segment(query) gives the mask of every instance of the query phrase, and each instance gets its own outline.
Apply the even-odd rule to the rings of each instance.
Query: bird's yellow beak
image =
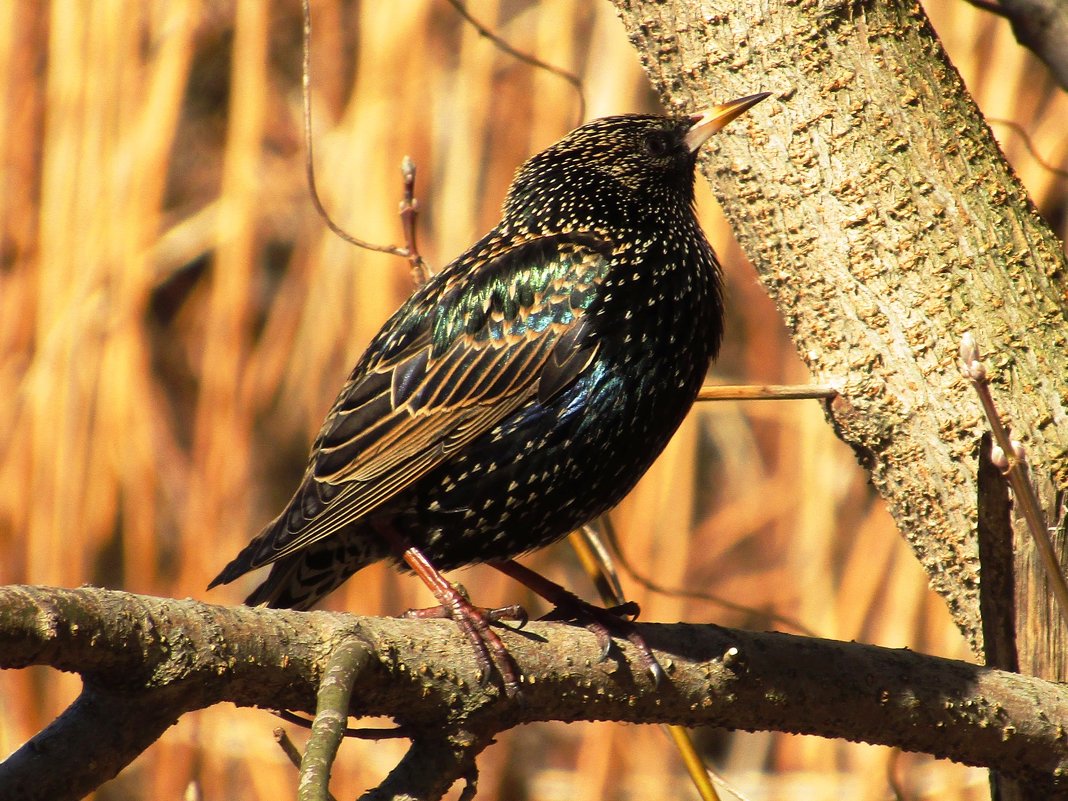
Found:
[[[691,152],[695,152],[710,136],[720,130],[733,120],[764,99],[770,96],[770,92],[764,92],[733,100],[726,103],[709,108],[691,117],[693,124],[684,137],[687,146]]]

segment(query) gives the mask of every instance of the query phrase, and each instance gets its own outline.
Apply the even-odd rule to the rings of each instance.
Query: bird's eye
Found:
[[[652,157],[659,158],[667,155],[671,148],[671,141],[669,137],[665,132],[659,131],[655,131],[647,134],[644,140],[644,145],[647,153]]]

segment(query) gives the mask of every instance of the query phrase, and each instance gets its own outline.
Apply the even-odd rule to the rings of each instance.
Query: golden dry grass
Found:
[[[299,112],[299,10],[295,2],[143,0],[48,5],[10,0],[0,8],[0,581],[73,586],[88,582],[151,593],[236,603],[252,583],[205,593],[204,585],[284,500],[303,466],[307,446],[352,361],[411,286],[405,263],[354,249],[329,234],[310,209],[303,180]],[[647,618],[773,627],[768,612],[789,616],[818,634],[969,658],[967,650],[847,448],[835,439],[815,402],[704,405],[692,415],[657,465],[612,516],[630,561],[662,584],[710,593],[753,611],[649,592],[626,580]],[[343,227],[368,240],[398,241],[399,160],[409,153],[420,166],[421,248],[432,264],[444,264],[492,224],[514,166],[573,126],[578,105],[568,85],[498,52],[440,0],[351,3],[316,1],[313,70],[318,180],[325,204]],[[508,734],[481,759],[480,799],[693,798],[669,743],[657,728],[590,725],[528,727]],[[754,798],[887,799],[890,771],[915,798],[985,799],[982,772],[878,748],[781,734],[698,734],[717,767]],[[104,799],[179,798],[193,781],[207,798],[264,799],[290,795],[296,777],[270,736],[276,721],[266,713],[222,707],[187,716],[97,797]],[[655,101],[609,3],[481,1],[471,10],[521,49],[582,76],[591,116],[655,108]],[[986,114],[1021,122],[1047,160],[1068,164],[1067,102],[1002,23],[957,0],[937,0],[928,10]],[[731,308],[728,341],[714,378],[723,382],[805,382],[806,376],[781,323],[703,187],[700,210],[728,271]],[[59,712],[78,692],[73,678],[32,669],[0,675],[0,754],[7,754]],[[384,615],[430,601],[418,582],[374,566],[331,598],[331,607]],[[337,797],[354,797],[397,762],[402,744],[344,745],[333,780]],[[994,126],[1035,199],[1065,233],[1065,181],[1036,164],[1013,131]],[[510,602],[520,594],[495,574],[475,568],[460,577],[485,603]],[[529,560],[577,588],[586,586],[565,545]]]

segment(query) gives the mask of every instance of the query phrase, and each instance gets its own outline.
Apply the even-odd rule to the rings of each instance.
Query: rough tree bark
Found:
[[[616,0],[631,37],[668,107],[695,108],[711,100],[766,90],[776,94],[741,122],[745,133],[719,138],[705,166],[741,243],[785,317],[802,356],[820,383],[840,383],[843,392],[829,413],[841,437],[855,449],[958,624],[981,653],[976,532],[977,449],[985,423],[956,362],[961,334],[972,331],[989,357],[997,402],[1028,449],[1048,516],[1056,519],[1055,489],[1068,489],[1068,302],[1064,251],[1011,171],[919,7],[909,2],[760,2],[717,8],[687,0]],[[1050,637],[1050,651],[1059,657],[1054,675],[1062,679],[1065,629],[1051,609],[1040,572],[1029,567],[1016,577],[1025,587],[1027,623]],[[1029,564],[1030,537],[1020,528],[1015,544],[1022,566]]]
[[[904,0],[870,3],[835,0],[777,0],[726,5],[679,0],[615,0],[629,33],[666,105],[695,109],[711,100],[770,90],[777,95],[746,118],[747,135],[719,137],[705,167],[739,239],[790,327],[800,353],[819,383],[841,382],[842,394],[830,410],[831,422],[862,461],[931,580],[978,654],[983,652],[977,536],[977,448],[985,423],[956,362],[961,334],[973,331],[993,368],[994,393],[1015,437],[1025,443],[1048,521],[1057,521],[1068,478],[1068,274],[1063,247],[1041,219],[1006,162],[918,4]],[[1013,523],[1014,582],[997,584],[1016,595],[983,600],[1015,617],[1015,643],[989,643],[995,652],[1015,649],[1021,672],[1065,681],[1067,632],[1022,519]],[[1064,522],[1054,540],[1064,565]]]

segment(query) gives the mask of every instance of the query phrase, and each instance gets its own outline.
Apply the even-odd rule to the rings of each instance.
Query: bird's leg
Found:
[[[636,617],[640,610],[636,603],[630,602],[606,609],[586,602],[565,588],[513,560],[490,562],[491,566],[523,584],[535,593],[554,605],[555,609],[542,619],[572,619],[580,623],[597,636],[602,649],[601,660],[606,659],[611,648],[611,637],[613,633],[624,637],[634,645],[638,652],[641,665],[651,674],[655,685],[659,684],[665,673],[652,651],[629,617]]]
[[[483,678],[488,678],[495,666],[501,677],[506,697],[513,698],[519,694],[519,670],[504,644],[491,627],[491,623],[504,617],[506,612],[518,610],[520,621],[526,617],[521,607],[511,607],[501,610],[486,610],[475,606],[429,562],[419,549],[410,546],[402,552],[402,558],[431,591],[440,605],[440,610],[408,610],[405,617],[426,617],[445,616],[454,620],[471,643]]]

